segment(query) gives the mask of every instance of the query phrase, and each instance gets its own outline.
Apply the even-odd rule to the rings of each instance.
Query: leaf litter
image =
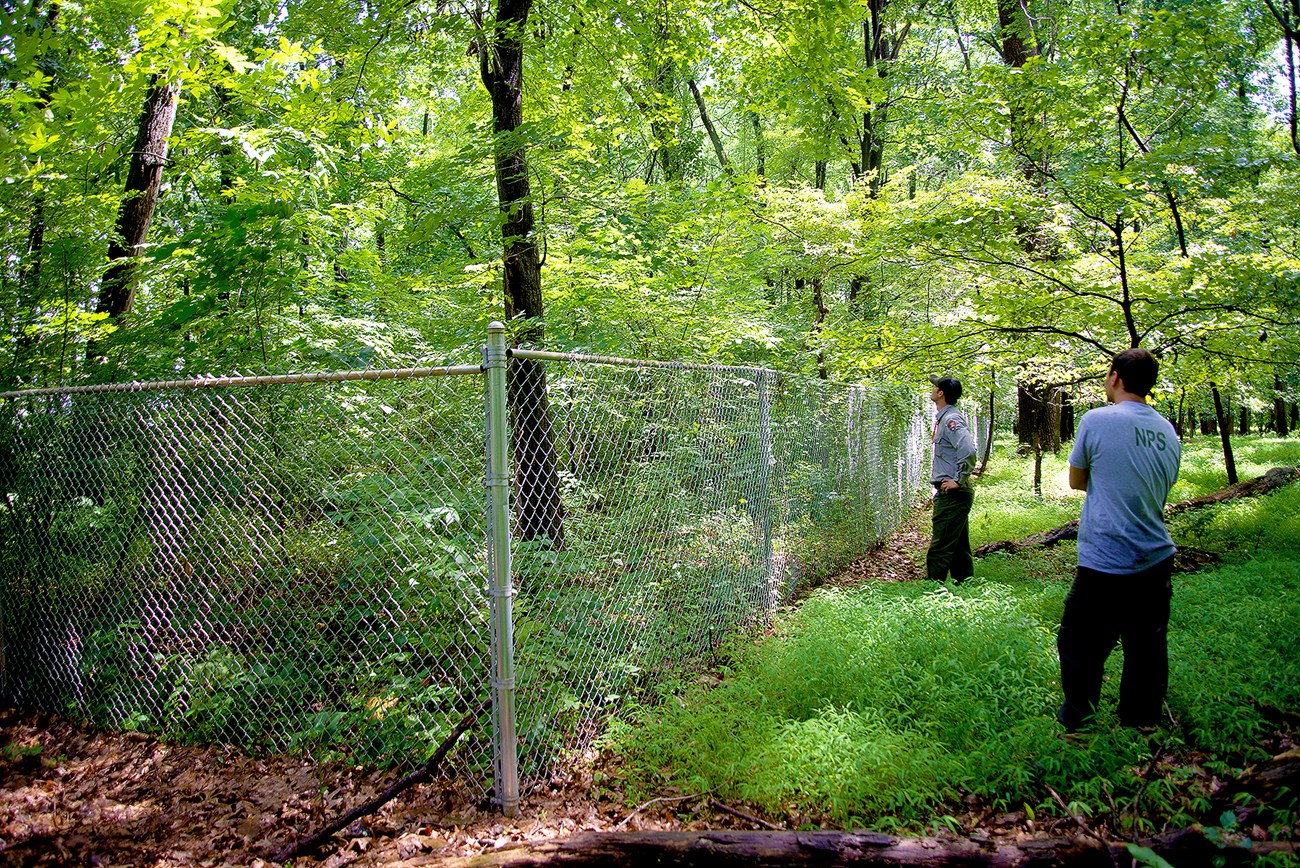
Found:
[[[253,757],[227,746],[174,746],[137,733],[104,734],[58,717],[4,711],[0,715],[0,866],[225,866],[271,865],[268,854],[306,835],[336,816],[374,796],[399,775],[286,757]],[[661,801],[634,812],[610,786],[617,770],[596,751],[589,751],[529,797],[522,818],[504,819],[494,805],[474,800],[469,790],[448,779],[418,786],[338,835],[324,850],[292,861],[294,866],[412,866],[432,864],[442,857],[472,855],[513,844],[565,836],[583,831],[760,828],[735,816],[707,810],[708,794]]]

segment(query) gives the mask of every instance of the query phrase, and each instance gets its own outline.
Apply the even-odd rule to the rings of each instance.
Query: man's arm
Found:
[[[1089,470],[1069,465],[1069,482],[1071,489],[1085,491],[1087,491],[1089,479]]]

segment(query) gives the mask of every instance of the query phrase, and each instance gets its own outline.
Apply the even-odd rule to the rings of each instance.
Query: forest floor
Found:
[[[233,748],[174,746],[145,735],[95,732],[54,716],[0,712],[0,866],[181,866],[270,865],[268,855],[378,794],[395,775],[283,757],[253,758]],[[441,781],[411,789],[371,816],[354,824],[314,857],[300,857],[295,866],[414,866],[435,864],[443,857],[471,855],[511,844],[560,837],[582,831],[744,829],[765,828],[717,807],[707,795],[680,798],[665,792],[665,800],[630,808],[617,788],[617,770],[593,750],[525,801],[521,818],[504,819],[494,805],[477,803],[453,782]],[[919,558],[927,538],[912,525],[826,583],[840,586],[923,577]]]
[[[100,733],[54,717],[0,712],[0,866],[270,866],[269,855],[376,795],[395,775],[283,757],[254,758],[231,748],[173,746],[146,735]],[[411,789],[375,814],[357,822],[316,853],[293,861],[294,866],[423,866],[516,844],[568,836],[582,831],[748,829],[784,827],[801,819],[758,820],[745,805],[724,805],[703,794],[663,793],[659,799],[631,808],[620,790],[616,760],[592,751],[526,798],[521,818],[505,819],[492,805],[477,803],[452,782],[441,781]],[[926,537],[919,519],[826,584],[843,586],[921,578]],[[1069,820],[1037,825],[1022,814],[998,814],[971,809],[971,832],[1010,844],[1029,837],[1078,834]]]

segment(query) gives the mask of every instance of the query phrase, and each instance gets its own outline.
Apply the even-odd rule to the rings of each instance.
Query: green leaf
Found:
[[[1144,865],[1152,866],[1152,868],[1175,868],[1169,862],[1149,848],[1143,847],[1133,843],[1128,843],[1126,847],[1131,856],[1138,862]]]
[[[184,296],[160,314],[156,322],[159,327],[180,328],[195,319],[211,311],[215,306],[215,299],[207,294],[200,296]]]

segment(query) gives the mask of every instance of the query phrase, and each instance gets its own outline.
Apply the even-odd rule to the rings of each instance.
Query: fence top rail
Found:
[[[161,381],[145,381],[77,386],[41,388],[0,392],[0,399],[107,392],[138,392],[183,389],[228,388],[309,383],[396,379],[411,379],[440,376],[477,375],[483,373],[480,365],[425,367],[319,372],[257,376],[238,375]]]
[[[797,377],[801,375],[760,367],[696,363],[680,361],[648,360],[631,358],[574,353],[567,353],[513,348],[508,351],[509,357],[529,360],[586,362],[644,368],[660,368],[678,370],[696,370],[745,374],[759,374],[775,377]],[[866,388],[868,384],[836,380],[820,380],[826,385],[857,389]]]
[[[734,366],[676,361],[648,360],[609,356],[555,352],[515,348],[510,350],[509,355],[513,358],[529,360],[564,361],[571,361],[642,367],[664,368],[682,370],[699,370],[755,374],[756,373],[779,376],[780,372],[770,369],[748,366]]]

